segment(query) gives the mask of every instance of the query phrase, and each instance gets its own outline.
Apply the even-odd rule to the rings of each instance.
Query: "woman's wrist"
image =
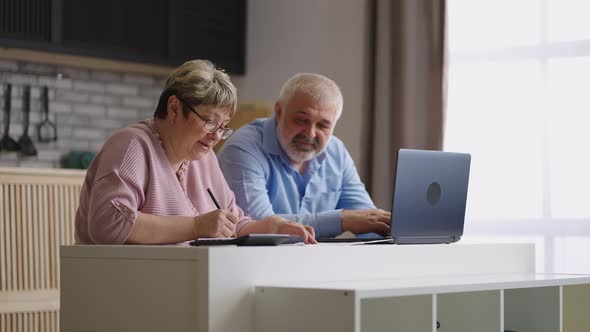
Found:
[[[199,234],[199,218],[200,217],[196,216],[194,217],[193,218],[193,222],[192,233],[193,231],[192,237],[195,239],[200,237]]]

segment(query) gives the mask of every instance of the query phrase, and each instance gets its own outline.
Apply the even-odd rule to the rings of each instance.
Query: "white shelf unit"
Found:
[[[454,275],[417,278],[407,278],[305,283],[271,284],[257,286],[255,293],[255,330],[259,332],[282,331],[322,331],[379,332],[384,331],[441,332],[501,332],[507,330],[518,332],[587,332],[590,325],[590,276],[580,275],[519,273]],[[437,330],[437,320],[441,326]]]

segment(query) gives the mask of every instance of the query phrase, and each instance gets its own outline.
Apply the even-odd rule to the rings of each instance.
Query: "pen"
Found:
[[[217,208],[217,209],[221,209],[220,205],[219,204],[215,198],[211,190],[209,189],[211,188],[207,188],[207,192],[208,192],[212,200]]]

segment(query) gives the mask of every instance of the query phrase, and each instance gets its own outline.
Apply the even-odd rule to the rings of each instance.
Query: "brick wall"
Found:
[[[5,83],[12,83],[12,108],[10,126],[10,136],[16,140],[23,134],[22,98],[24,85],[31,85],[31,107],[29,133],[38,151],[38,155],[34,157],[26,157],[17,152],[0,151],[0,166],[23,167],[62,167],[61,160],[71,151],[98,151],[107,137],[115,130],[152,116],[164,83],[165,77],[101,71],[7,60],[0,60],[0,136],[4,134],[4,119],[3,112]],[[57,124],[58,142],[42,143],[37,140],[36,126],[42,119],[40,99],[40,90],[42,86],[49,86],[49,118]]]

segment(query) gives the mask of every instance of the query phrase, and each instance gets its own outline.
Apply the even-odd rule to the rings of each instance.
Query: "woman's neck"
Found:
[[[154,120],[156,128],[159,134],[162,145],[172,169],[176,173],[180,168],[184,160],[174,149],[175,145],[173,139],[173,129],[171,125],[164,119],[155,118]]]

